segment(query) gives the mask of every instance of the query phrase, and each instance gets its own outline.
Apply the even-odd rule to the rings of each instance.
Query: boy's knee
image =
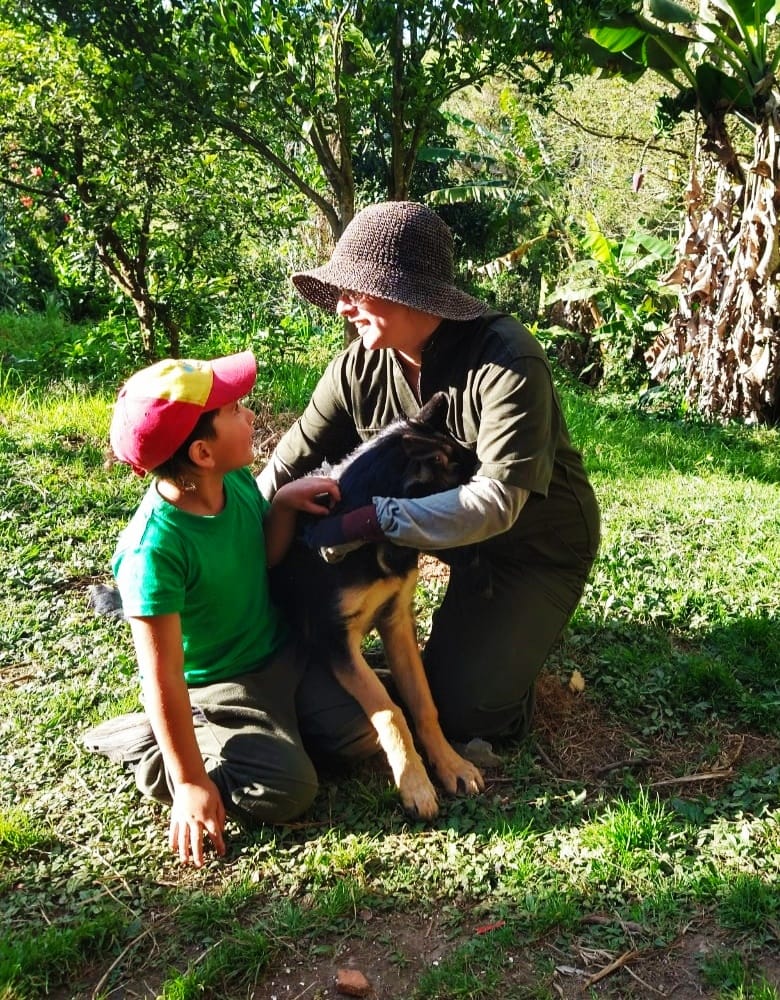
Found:
[[[257,775],[249,781],[247,775],[229,774],[230,769],[223,766],[210,775],[220,789],[227,810],[238,818],[266,824],[284,823],[296,818],[310,808],[318,792],[318,782],[315,770],[309,759],[300,762],[298,767],[289,769],[283,773]]]
[[[312,805],[318,790],[318,778],[313,764],[303,751],[299,750],[263,767],[243,762],[207,759],[207,773],[219,791],[227,811],[239,820],[272,824],[287,822],[301,815]],[[172,803],[172,787],[160,753],[147,755],[135,769],[135,783],[143,795],[167,804]]]
[[[238,818],[257,823],[286,823],[296,818],[310,808],[317,794],[318,785],[316,773],[312,767],[310,775],[286,775],[284,781],[270,782],[266,779],[241,786],[234,784],[228,797],[223,793],[226,809]]]

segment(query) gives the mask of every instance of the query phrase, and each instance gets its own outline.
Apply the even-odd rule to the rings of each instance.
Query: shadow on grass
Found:
[[[780,733],[780,622],[771,616],[750,616],[684,636],[667,629],[621,623],[602,626],[580,621],[578,637],[557,653],[559,659],[577,660],[603,703],[619,716],[638,721],[644,732],[685,732],[690,726],[715,721],[768,734]]]
[[[316,967],[332,973],[322,955],[336,955],[346,940],[371,938],[380,925],[361,927],[355,913],[369,911],[402,921],[423,913],[443,922],[443,954],[436,967],[479,964],[483,954],[474,927],[502,919],[506,926],[487,948],[500,957],[533,945],[539,954],[577,953],[579,948],[638,949],[647,957],[676,939],[707,908],[744,948],[746,931],[757,949],[763,947],[776,914],[777,894],[769,873],[735,883],[734,875],[697,862],[697,847],[712,825],[713,813],[683,814],[672,798],[659,799],[625,776],[560,777],[537,752],[544,730],[522,745],[496,745],[505,765],[489,773],[485,795],[467,799],[443,798],[440,818],[432,824],[414,823],[402,811],[381,755],[354,766],[350,772],[323,773],[321,791],[309,816],[283,828],[232,829],[226,859],[209,861],[207,872],[160,876],[153,864],[111,867],[97,885],[89,874],[68,876],[68,897],[83,900],[83,909],[49,914],[50,926],[21,934],[0,954],[0,981],[20,987],[22,996],[87,982],[134,987],[142,982],[177,983],[225,997],[244,995],[238,984],[300,956],[311,977]],[[604,707],[570,693],[564,697],[577,724],[591,728]],[[435,968],[422,960],[405,975],[409,983],[431,983],[431,994],[409,991],[405,996],[437,995]],[[565,686],[551,673],[542,685],[540,715],[549,722],[552,701]],[[626,891],[625,880],[633,871],[644,888],[640,895]],[[732,813],[727,784],[722,784],[716,806]],[[683,892],[677,863],[692,866]],[[51,843],[50,854],[65,858],[67,845]],[[678,862],[665,852],[675,842]],[[113,848],[97,842],[91,853]]]

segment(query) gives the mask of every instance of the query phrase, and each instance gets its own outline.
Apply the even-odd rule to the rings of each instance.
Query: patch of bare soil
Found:
[[[743,766],[753,760],[772,761],[780,756],[780,739],[747,732],[733,732],[718,723],[708,723],[706,734],[697,732],[671,738],[643,737],[612,720],[603,707],[591,702],[586,693],[575,693],[557,676],[543,672],[537,683],[537,701],[534,723],[537,751],[544,764],[556,777],[588,783],[601,782],[630,770],[645,787],[655,789],[659,795],[694,796],[714,793],[735,777],[737,765]],[[713,748],[710,757],[704,756],[704,747]]]
[[[342,996],[336,985],[339,969],[359,970],[369,982],[368,1000],[409,1000],[426,968],[437,965],[466,940],[462,934],[455,936],[439,915],[425,916],[394,913],[377,915],[368,909],[358,913],[358,921],[353,933],[336,941],[327,955],[296,955],[254,990],[253,1000],[320,1000]]]
[[[555,955],[555,965],[552,981],[548,984],[563,1000],[574,1000],[584,994],[608,997],[614,1000],[667,997],[677,1000],[697,1000],[701,998],[712,998],[722,994],[708,986],[702,973],[702,966],[709,957],[735,949],[739,944],[714,925],[704,922],[686,927],[675,941],[663,948],[640,950],[630,946],[619,952],[600,951],[580,945],[574,940],[568,953],[563,953],[551,946],[549,950]],[[766,948],[761,952],[751,954],[754,973],[776,987],[780,984],[780,966],[773,948]],[[629,941],[631,928],[626,928]]]
[[[507,1000],[546,995],[568,1000],[580,1000],[584,996],[596,996],[611,1000],[652,1000],[661,996],[676,1000],[699,1000],[721,995],[706,984],[701,968],[709,957],[744,948],[744,943],[705,919],[686,927],[676,940],[663,948],[634,948],[631,936],[642,928],[622,924],[626,945],[617,951],[596,949],[587,943],[588,926],[597,923],[618,925],[613,915],[590,914],[584,918],[582,940],[575,934],[564,949],[551,941],[534,942],[532,950],[521,944],[505,952],[496,997]],[[441,914],[378,913],[365,909],[358,912],[352,932],[326,941],[319,937],[316,949],[290,949],[286,961],[278,961],[269,976],[260,979],[243,995],[253,1000],[336,1000],[345,995],[336,988],[340,970],[357,970],[368,982],[367,1000],[410,1000],[426,970],[446,961],[472,935],[490,933],[489,928],[465,917],[457,934]],[[770,945],[749,954],[754,975],[780,991],[780,961],[777,948]],[[160,995],[154,981],[160,976],[157,970],[148,980],[143,974],[105,994],[115,1000],[152,1000]],[[74,993],[68,990],[52,992],[53,999],[70,1000]],[[96,996],[92,990],[78,996]]]
[[[715,926],[703,922],[689,927],[667,947],[641,951],[630,946],[632,928],[624,927],[628,944],[622,951],[597,950],[573,939],[565,952],[551,943],[537,943],[531,952],[521,946],[505,954],[499,995],[503,998],[540,995],[544,989],[565,1000],[578,1000],[585,994],[620,1000],[642,1000],[660,997],[688,1000],[717,996],[705,983],[700,966],[712,955],[732,949],[737,945]],[[439,916],[423,917],[405,914],[375,914],[363,910],[353,935],[335,940],[327,954],[297,954],[254,988],[253,1000],[320,1000],[341,997],[336,985],[339,969],[359,970],[369,983],[368,1000],[409,1000],[426,968],[439,964],[465,942],[466,935],[453,936]],[[771,948],[752,955],[755,973],[780,989],[780,960]],[[584,923],[613,922],[611,917],[592,915]],[[472,934],[485,931],[475,924]]]
[[[646,991],[631,994],[638,997],[658,996],[660,992],[677,1000],[692,1000],[716,995],[702,982],[701,965],[711,956],[734,949],[736,942],[716,927],[703,923],[694,927],[690,927],[668,947],[637,956],[636,961],[627,966],[627,972],[636,983]],[[756,975],[762,977],[774,987],[780,986],[780,965],[774,950],[767,948],[762,952],[753,955]]]

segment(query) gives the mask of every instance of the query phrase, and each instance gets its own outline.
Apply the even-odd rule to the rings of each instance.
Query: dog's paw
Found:
[[[476,795],[483,791],[485,785],[483,776],[480,770],[473,764],[453,751],[447,757],[446,761],[440,761],[435,765],[437,774],[443,786],[451,795]]]
[[[437,793],[426,774],[407,776],[399,783],[399,790],[402,804],[406,812],[413,816],[422,820],[433,820],[438,814],[439,809]]]

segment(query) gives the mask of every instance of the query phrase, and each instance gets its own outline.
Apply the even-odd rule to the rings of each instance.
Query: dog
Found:
[[[380,634],[395,687],[408,710],[423,753],[444,788],[451,793],[477,794],[485,787],[481,771],[452,748],[443,735],[420,655],[412,604],[418,572],[418,550],[385,542],[361,544],[335,562],[305,543],[305,522],[316,515],[303,515],[300,519],[301,531],[283,561],[271,571],[272,593],[314,659],[328,663],[340,683],[356,699],[371,720],[388,761],[405,811],[427,821],[438,814],[438,796],[416,747],[404,715],[361,652],[362,639],[374,626]],[[338,481],[341,497],[330,513],[339,514],[371,503],[374,496],[409,498],[425,496],[461,485],[471,477],[476,465],[475,456],[446,431],[447,394],[440,391],[425,404],[415,418],[397,421],[357,448],[338,464],[317,471]]]

